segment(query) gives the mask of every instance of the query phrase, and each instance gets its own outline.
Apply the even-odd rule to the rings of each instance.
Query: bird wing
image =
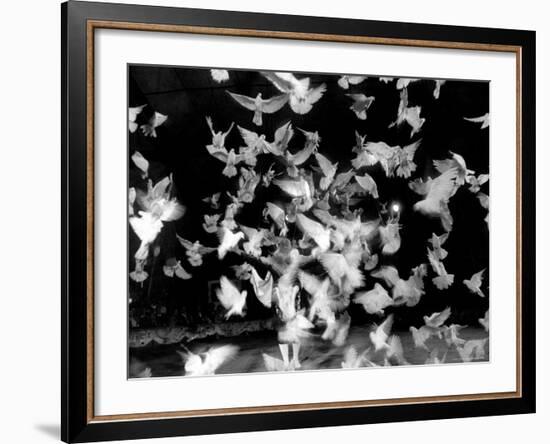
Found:
[[[400,279],[398,271],[395,267],[391,266],[382,266],[377,270],[371,273],[372,277],[384,280],[386,284],[391,287],[395,285]]]
[[[420,139],[415,142],[404,147],[403,146],[403,150],[406,154],[409,161],[412,161],[416,152],[422,141],[422,139]]]
[[[232,358],[236,355],[239,349],[237,346],[231,345],[224,345],[219,347],[214,347],[208,350],[204,359],[204,366],[210,374],[213,374],[217,368],[219,368],[223,363]]]
[[[482,284],[483,277],[485,270],[485,269],[482,270],[472,275],[471,279],[470,280],[473,286],[477,288],[479,288]]]
[[[149,163],[145,158],[139,151],[135,151],[131,158],[135,165],[146,175],[148,174]]]
[[[321,280],[317,278],[317,277],[313,275],[300,270],[298,274],[298,278],[302,288],[306,290],[309,294],[314,295],[318,291],[322,284]]]
[[[239,300],[242,297],[241,294],[235,285],[225,276],[221,276],[220,281],[220,288],[216,292],[218,299],[225,309],[229,309],[235,305]]]
[[[336,169],[336,164],[331,163],[325,156],[319,153],[315,153],[315,156],[319,165],[320,166],[323,173],[326,177],[330,177],[334,176]]]
[[[330,232],[321,224],[307,217],[302,214],[297,214],[297,218],[298,226],[301,230],[304,233],[314,240],[321,249],[326,250],[330,247]]]
[[[300,180],[293,180],[287,179],[281,180],[275,179],[272,183],[280,188],[289,195],[293,197],[300,197],[309,195],[308,189],[309,187],[306,181],[302,179]]]
[[[276,147],[276,151],[272,154],[279,154],[285,151],[288,145],[294,134],[294,130],[293,129],[290,121],[281,126],[275,131],[273,145],[277,146]]]
[[[260,137],[256,132],[246,129],[238,125],[237,126],[237,127],[241,136],[247,147],[256,147],[258,140]]]
[[[310,90],[309,91],[307,97],[309,103],[312,104],[316,103],[323,95],[325,93],[326,89],[326,84],[324,83],[317,87]]]
[[[451,309],[452,308],[448,307],[447,308],[440,312],[433,313],[428,319],[430,320],[430,325],[437,327],[441,326],[450,316],[451,314]]]
[[[430,188],[433,181],[430,177],[425,181],[419,178],[415,180],[408,183],[409,188],[416,193],[420,195],[424,195],[428,194]]]
[[[208,151],[212,156],[221,161],[225,163],[227,162],[229,155],[229,154],[225,148],[219,149],[221,148],[217,148],[213,145],[207,145],[206,147]]]
[[[383,323],[378,326],[377,331],[383,332],[388,337],[390,333],[393,325],[393,314],[391,314],[387,316],[387,317],[383,322]]]
[[[281,109],[288,101],[288,94],[279,94],[281,95],[274,96],[268,99],[262,101],[262,112],[267,113],[273,113]]]
[[[428,192],[427,199],[432,199],[436,201],[448,201],[452,195],[455,189],[457,176],[457,168],[452,168],[445,171],[439,176],[432,180],[430,187]]]
[[[256,109],[256,104],[254,98],[239,94],[230,92],[231,91],[227,91],[228,94],[238,103],[245,108],[251,111],[255,111]]]
[[[130,123],[131,122],[135,122],[137,118],[137,117],[147,105],[145,104],[140,106],[134,107],[129,107],[128,115]]]
[[[263,72],[262,72],[262,75],[272,83],[279,90],[284,93],[288,93],[294,88],[294,84],[292,84],[297,82],[297,80],[292,74],[288,73]]]
[[[484,115],[477,117],[470,118],[464,117],[464,121],[465,120],[476,123],[480,123],[485,122],[488,116],[488,114],[484,114]]]
[[[350,84],[355,85],[356,85],[362,82],[366,79],[366,76],[352,75],[351,76],[347,76],[347,79]]]
[[[378,198],[378,192],[377,185],[373,178],[367,173],[366,173],[362,176],[355,176],[355,178],[357,182],[363,189],[371,194],[374,198]]]

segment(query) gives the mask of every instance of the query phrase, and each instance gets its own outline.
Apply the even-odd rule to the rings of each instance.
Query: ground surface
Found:
[[[235,357],[222,365],[216,373],[223,374],[258,372],[266,372],[262,352],[281,359],[276,332],[262,332],[231,338],[212,338],[194,341],[187,345],[190,350],[195,353],[206,351],[211,347],[229,344],[239,346],[239,352]],[[314,334],[303,342],[300,351],[301,371],[341,368],[346,348],[353,345],[360,353],[371,345],[368,336],[370,327],[351,327],[345,346],[336,347],[322,340],[318,334]],[[184,363],[177,351],[183,349],[179,344],[167,345],[154,345],[136,349],[130,349],[130,377],[134,376],[146,367],[150,367],[153,377],[181,376],[185,374]],[[415,347],[410,332],[393,332],[400,337],[404,351],[404,357],[410,365],[424,365],[430,356],[430,351]],[[459,363],[463,362],[454,346],[448,347],[444,340],[432,338],[426,342],[430,350],[438,349],[439,359],[447,363]],[[483,329],[467,328],[460,332],[460,337],[466,340],[487,338],[487,334]],[[383,356],[375,354],[371,358],[376,363],[383,364]],[[485,360],[489,360],[488,346],[486,352]]]

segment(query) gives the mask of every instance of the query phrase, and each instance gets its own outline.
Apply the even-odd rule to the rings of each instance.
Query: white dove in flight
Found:
[[[421,106],[408,107],[408,93],[406,87],[401,90],[400,101],[398,108],[397,119],[389,125],[389,128],[400,125],[405,122],[411,127],[410,137],[414,136],[414,134],[418,133],[425,122],[426,119],[420,117],[421,110]]]
[[[282,94],[274,96],[268,99],[262,99],[262,93],[258,93],[256,97],[254,98],[239,94],[227,91],[228,94],[238,103],[245,108],[255,113],[254,114],[252,122],[259,127],[263,124],[262,114],[271,114],[277,112],[288,102],[289,98],[288,94]]]
[[[438,276],[432,279],[433,284],[440,290],[446,289],[453,284],[454,280],[454,274],[449,274],[446,270],[444,265],[437,257],[433,251],[428,248],[428,258],[433,270]]]
[[[476,294],[481,297],[485,297],[485,295],[481,289],[482,282],[485,269],[473,274],[470,279],[464,279],[463,282],[470,292]]]
[[[148,176],[149,163],[145,157],[138,151],[136,151],[132,154],[131,158],[134,163],[136,166],[142,173],[141,175],[143,179],[146,179]]]
[[[220,288],[216,289],[216,294],[221,304],[227,311],[225,315],[225,319],[229,319],[233,315],[244,316],[244,311],[246,303],[247,291],[239,291],[235,285],[225,276],[222,275],[220,279]]]
[[[313,220],[301,214],[296,215],[298,226],[303,233],[308,235],[312,239],[313,239],[318,246],[321,252],[327,251],[330,247],[330,231],[326,228],[320,223]]]
[[[481,125],[480,129],[484,129],[490,126],[490,117],[489,113],[487,113],[483,115],[482,116],[470,118],[464,117],[464,120],[475,123],[481,123]]]
[[[451,324],[450,326],[443,326],[443,337],[446,343],[449,347],[453,345],[460,346],[464,345],[466,341],[458,336],[459,332],[467,326],[455,324]]]
[[[185,248],[188,261],[193,267],[197,267],[203,265],[203,256],[217,251],[217,248],[204,246],[198,241],[192,242],[183,238],[176,233],[176,237],[179,242],[181,246]]]
[[[319,153],[315,153],[315,157],[324,176],[320,179],[320,183],[319,185],[322,190],[327,190],[333,180],[337,170],[338,163],[332,163],[323,155]]]
[[[478,320],[480,324],[480,326],[481,324],[487,333],[489,330],[489,311],[488,309],[485,313],[484,317],[479,319]]]
[[[406,146],[402,148],[397,147],[395,154],[396,160],[394,161],[397,166],[395,172],[398,177],[409,178],[416,169],[417,167],[414,161],[414,157],[417,150],[421,143],[422,139],[420,139],[413,143]]]
[[[384,226],[380,226],[379,229],[380,239],[383,246],[382,249],[382,253],[385,255],[391,255],[397,252],[401,245],[401,239],[399,231],[401,226],[396,222],[389,222]]]
[[[376,351],[383,349],[389,349],[387,342],[393,323],[393,314],[390,314],[382,323],[369,333],[369,338],[374,346]]]
[[[356,75],[342,75],[337,82],[338,85],[343,89],[344,89],[348,90],[350,85],[357,85],[361,83],[367,78],[366,76]]]
[[[212,143],[206,147],[211,147],[208,152],[212,151],[225,150],[225,140],[231,131],[234,125],[234,122],[231,123],[227,131],[225,132],[220,131],[216,132],[214,129],[212,120],[210,116],[206,116],[205,119],[212,135]]]
[[[367,96],[361,93],[359,94],[345,94],[354,101],[352,105],[348,108],[354,112],[358,119],[363,120],[367,120],[367,111],[371,106],[375,100],[375,97],[371,96]]]
[[[447,306],[443,311],[439,312],[435,312],[428,316],[422,316],[426,326],[436,329],[440,328],[447,320],[451,314],[451,308]]]
[[[410,331],[416,348],[421,348],[427,350],[429,350],[425,342],[432,336],[433,330],[425,326],[418,328],[412,326],[408,329]]]
[[[443,260],[447,257],[448,253],[442,246],[448,239],[449,233],[445,233],[439,237],[434,233],[432,233],[432,237],[427,241],[431,244],[433,253],[437,260]]]
[[[422,195],[424,199],[419,201],[414,204],[413,209],[427,216],[439,218],[445,231],[451,231],[452,227],[453,219],[448,206],[448,203],[455,190],[458,173],[456,168],[451,168],[435,178],[430,178],[425,182],[417,180],[409,183],[409,187],[418,194]]]
[[[479,192],[481,188],[481,186],[488,182],[489,178],[489,174],[481,174],[476,177],[476,176],[472,174],[466,177],[465,180],[469,185],[469,191],[475,194]]]
[[[217,369],[228,360],[233,358],[237,353],[239,349],[233,345],[225,345],[218,347],[213,347],[203,353],[196,354],[189,351],[185,352],[177,351],[178,353],[184,361],[185,376],[197,376],[214,375]]]
[[[446,83],[446,80],[440,80],[436,79],[435,82],[434,90],[433,91],[433,95],[434,99],[439,99],[440,95],[440,90],[442,85]]]
[[[374,179],[368,173],[364,173],[362,176],[354,175],[355,179],[360,186],[375,199],[378,199],[379,197],[377,185]]]
[[[149,136],[154,138],[158,137],[157,136],[156,128],[160,126],[165,123],[169,116],[162,114],[156,111],[147,123],[140,126],[141,131],[145,136]]]
[[[270,308],[272,304],[273,290],[274,282],[272,274],[268,271],[263,279],[260,276],[254,267],[251,267],[251,276],[250,280],[252,284],[255,293],[258,299],[265,307]]]
[[[228,70],[224,69],[210,69],[210,71],[212,79],[218,83],[222,83],[228,80],[229,80],[229,74]]]
[[[138,126],[136,122],[138,116],[143,110],[147,105],[145,104],[140,106],[134,107],[129,107],[128,115],[129,123],[129,130],[132,134],[133,133],[137,130]]]
[[[310,88],[310,78],[297,79],[292,73],[276,72],[264,72],[263,75],[270,81],[282,92],[289,95],[289,101],[291,109],[298,114],[306,114],[312,109],[313,105],[320,100],[326,90],[326,84],[324,83],[314,88]]]
[[[223,259],[228,251],[236,247],[240,240],[244,238],[245,234],[241,231],[235,233],[226,227],[222,227],[218,232],[220,243],[218,247],[218,255],[219,259]]]
[[[388,293],[379,283],[375,283],[374,288],[371,290],[364,292],[359,292],[355,294],[353,301],[354,303],[361,304],[367,313],[384,315],[385,308],[393,305],[394,301],[388,294]]]
[[[437,160],[433,161],[435,167],[438,172],[443,173],[451,169],[455,169],[457,173],[457,178],[456,183],[457,187],[463,185],[467,180],[468,176],[475,172],[467,168],[466,163],[463,157],[456,153],[450,151],[451,159]],[[456,187],[453,193],[453,195],[456,191]]]
[[[175,258],[171,258],[172,260],[168,259],[163,267],[163,273],[168,277],[173,277],[175,276],[181,279],[186,280],[191,279],[192,275],[185,270],[182,265],[180,261],[175,260]]]

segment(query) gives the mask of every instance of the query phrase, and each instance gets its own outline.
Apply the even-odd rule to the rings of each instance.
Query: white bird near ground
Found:
[[[413,209],[427,216],[439,218],[443,227],[447,231],[451,231],[452,227],[453,219],[448,206],[448,203],[455,190],[458,173],[456,168],[451,168],[435,178],[430,178],[426,181],[415,181],[409,183],[409,187],[418,194],[422,195],[424,198],[414,204]]]
[[[185,352],[177,351],[185,363],[184,366],[186,376],[198,376],[213,375],[219,367],[229,360],[235,357],[239,349],[237,346],[231,345],[225,345],[218,347],[213,347],[203,353],[196,354],[189,351]]]
[[[356,293],[353,299],[353,303],[361,304],[367,313],[374,314],[384,315],[385,308],[393,305],[394,301],[389,295],[386,289],[382,287],[379,283],[375,283],[374,288],[368,291]]]
[[[470,292],[476,294],[481,297],[485,297],[485,295],[481,289],[482,282],[485,269],[473,274],[470,279],[464,279],[463,282]]]
[[[270,81],[282,92],[289,95],[290,106],[293,111],[298,114],[306,114],[312,109],[313,105],[320,100],[326,90],[326,85],[325,83],[313,88],[310,87],[310,78],[297,79],[292,73],[276,72],[264,72],[263,75]]]
[[[483,115],[482,116],[470,118],[464,117],[464,120],[475,123],[481,123],[481,125],[480,129],[484,129],[490,126],[490,117],[489,113],[487,113]]]
[[[218,83],[222,83],[228,80],[229,80],[229,74],[228,70],[224,69],[210,69],[210,71],[212,79]]]
[[[140,106],[134,107],[129,107],[128,115],[129,123],[129,130],[132,134],[133,133],[137,130],[138,126],[136,122],[138,116],[143,110],[147,105],[145,104]]]
[[[464,325],[452,324],[448,326],[443,326],[443,337],[448,347],[454,345],[458,347],[464,345],[466,341],[458,336],[459,332],[467,326]]]
[[[412,326],[408,329],[410,331],[416,348],[420,348],[428,350],[428,345],[427,347],[426,342],[433,334],[433,330],[425,326],[418,328]]]
[[[216,289],[216,294],[221,304],[227,311],[224,317],[227,319],[233,315],[244,316],[244,311],[246,303],[247,291],[239,291],[235,285],[225,276],[222,275],[220,279],[220,288]]]
[[[447,306],[443,311],[439,312],[435,312],[428,316],[423,316],[423,319],[427,327],[435,328],[436,329],[441,327],[447,320],[451,314],[451,308]]]
[[[462,346],[456,346],[457,350],[463,362],[470,362],[473,360],[480,360],[485,359],[486,355],[485,347],[488,342],[488,337],[483,339],[469,340]]]
[[[348,90],[350,85],[357,85],[361,83],[367,78],[366,76],[356,75],[342,75],[337,82],[338,85],[342,88]]]
[[[279,111],[288,101],[290,97],[286,94],[277,95],[267,99],[263,99],[261,91],[255,98],[227,91],[230,96],[238,103],[245,108],[255,113],[252,120],[255,125],[260,126],[263,124],[262,114],[271,114]]]
[[[354,112],[358,119],[363,120],[367,120],[367,111],[375,101],[375,96],[367,96],[361,93],[359,94],[345,94],[354,101],[352,105],[348,108]]]
[[[154,113],[147,123],[141,125],[140,128],[142,132],[145,136],[149,136],[154,138],[158,137],[157,136],[156,128],[160,126],[165,123],[168,118],[169,117],[158,112],[154,112]]]
[[[390,314],[382,323],[369,333],[369,338],[374,346],[376,351],[389,348],[387,341],[393,325],[393,314]]]

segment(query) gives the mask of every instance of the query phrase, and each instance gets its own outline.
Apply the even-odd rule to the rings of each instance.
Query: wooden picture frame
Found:
[[[283,429],[527,413],[535,412],[535,32],[526,31],[312,17],[70,1],[62,5],[62,288],[62,441],[80,442]],[[142,412],[126,415],[96,416],[94,410],[94,31],[104,28],[145,32],[151,31],[297,40],[329,41],[345,45],[350,43],[514,53],[516,57],[516,111],[517,207],[516,260],[517,344],[516,390],[511,392],[339,402],[152,413]]]

